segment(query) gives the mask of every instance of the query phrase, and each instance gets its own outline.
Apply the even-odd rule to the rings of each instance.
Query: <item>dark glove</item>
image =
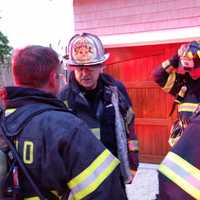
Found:
[[[178,68],[179,64],[179,58],[178,54],[175,54],[174,56],[169,59],[170,65],[174,67],[174,68]]]

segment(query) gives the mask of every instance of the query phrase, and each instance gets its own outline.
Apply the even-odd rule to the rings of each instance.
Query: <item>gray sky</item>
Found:
[[[73,0],[0,0],[0,16],[2,17],[0,20],[0,30],[8,37],[11,46],[15,48],[20,47],[31,44],[48,45],[51,43],[52,45],[57,51],[62,52],[66,45],[68,40],[72,36],[74,32],[73,15],[73,9],[72,5]]]

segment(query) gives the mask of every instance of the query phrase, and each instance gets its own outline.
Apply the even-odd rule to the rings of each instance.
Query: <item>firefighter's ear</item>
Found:
[[[59,78],[59,73],[58,75],[57,71],[52,71],[49,76],[48,84],[47,88],[48,87],[49,92],[54,93],[52,94],[57,94],[57,91],[58,93],[60,83]]]
[[[55,82],[57,81],[57,75],[55,71],[53,71],[50,73],[49,80],[49,85],[53,86],[54,84],[55,86]]]
[[[104,63],[101,68],[101,73],[103,73],[105,68],[106,68],[106,65]]]

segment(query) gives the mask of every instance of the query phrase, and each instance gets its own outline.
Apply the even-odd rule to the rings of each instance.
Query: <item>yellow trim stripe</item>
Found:
[[[200,199],[200,191],[194,187],[186,181],[181,177],[177,175],[177,174],[167,167],[165,165],[161,164],[159,168],[159,171],[167,177],[176,184],[178,185],[185,191],[189,194],[196,199]]]
[[[6,109],[5,112],[5,116],[7,116],[15,112],[16,110],[16,108],[8,108],[10,109]]]
[[[32,197],[24,198],[24,200],[39,200],[41,199],[37,196]],[[58,191],[51,190],[53,191],[49,191],[59,199],[61,199],[62,196],[59,196],[57,192]]]
[[[166,157],[161,164],[159,168],[159,171],[175,183],[179,186],[186,192],[196,199],[200,199],[200,189],[199,185],[200,181],[200,170],[192,165],[188,162],[182,158],[178,155],[172,152],[169,152]],[[177,169],[173,167],[173,165],[176,166],[177,164],[178,168]],[[193,183],[192,179],[196,179],[197,180]],[[196,183],[197,181],[198,183],[198,184]],[[171,165],[171,170],[170,168]]]
[[[75,196],[75,200],[83,199],[86,196],[96,190],[103,181],[109,176],[119,163],[119,162],[116,161],[118,160],[113,160],[111,164],[107,167],[95,181],[83,190],[79,192],[74,195]]]
[[[200,50],[199,51],[198,49],[197,54],[200,59]]]
[[[94,134],[96,138],[100,140],[101,136],[100,138],[100,128],[92,128],[90,129],[93,134]]]
[[[175,82],[176,78],[176,74],[177,73],[174,72],[170,73],[166,82],[163,88],[162,88],[165,92],[169,92],[172,88]]]
[[[169,159],[174,162],[179,166],[189,173],[193,176],[195,176],[200,182],[200,170],[194,166],[192,165],[188,162],[178,155],[172,152],[169,152],[167,156],[168,158]]]
[[[84,198],[86,196],[92,192],[97,188],[98,188],[101,183],[107,178],[120,162],[119,161],[119,160],[114,157],[108,150],[104,150],[92,163],[92,164],[77,176],[67,183],[68,187],[71,189],[70,198],[70,199],[77,200]],[[84,185],[84,181],[88,182],[87,181],[88,177],[89,178],[92,177],[91,182],[92,183]],[[101,171],[102,172],[98,174],[96,170],[102,168],[100,167],[105,165],[106,167]],[[111,160],[107,163],[107,159]]]
[[[70,181],[69,180],[68,185],[71,189],[72,188],[76,186],[80,183],[84,181],[86,178],[87,177],[91,175],[96,169],[97,168],[102,164],[107,157],[111,154],[108,150],[104,150],[92,163],[92,164],[77,176]]]
[[[179,105],[178,106],[178,112],[194,112],[197,108],[199,104],[200,103],[183,103]]]

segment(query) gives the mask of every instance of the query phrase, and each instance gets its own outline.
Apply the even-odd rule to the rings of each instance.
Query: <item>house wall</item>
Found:
[[[86,32],[90,32],[97,35],[102,36],[125,34],[165,30],[175,29],[179,29],[192,27],[196,27],[200,26],[200,0],[189,0],[191,1],[183,0],[116,0],[74,0],[75,29],[76,33]]]

